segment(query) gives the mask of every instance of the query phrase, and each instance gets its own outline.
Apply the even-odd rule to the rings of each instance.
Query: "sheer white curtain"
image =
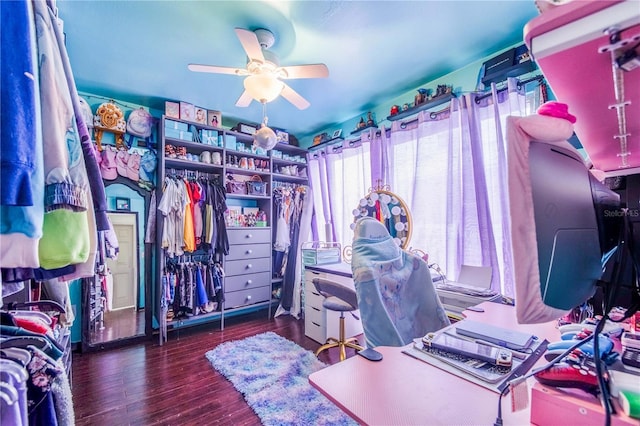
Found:
[[[492,288],[509,297],[514,296],[511,250],[508,238],[509,230],[504,123],[508,115],[520,116],[535,113],[536,96],[527,97],[515,79],[509,79],[506,90],[498,91],[494,85],[489,95],[470,94],[453,99],[448,110],[439,113],[419,112],[416,119],[405,121],[393,121],[389,134],[372,130],[343,148],[327,148],[310,156],[310,179],[314,190],[317,228],[324,238],[324,223],[328,223],[335,240],[350,246],[352,238],[352,210],[379,178],[407,203],[414,221],[410,246],[429,253],[429,262],[437,262],[450,279],[456,279],[461,265],[491,266],[493,271]]]
[[[362,134],[360,139],[346,143],[344,147],[334,145],[318,150],[312,151],[309,155],[308,165],[310,172],[310,181],[313,189],[315,210],[313,238],[322,241],[335,241],[341,243],[342,247],[351,245],[353,237],[351,226],[353,219],[352,211],[357,207],[359,202],[372,186],[371,148],[374,141],[378,141],[377,145],[379,150],[379,137],[375,138],[375,129]]]
[[[491,95],[475,102],[478,97],[473,94],[452,100],[449,110],[439,113],[421,112],[416,119],[408,123],[396,122],[392,124],[388,147],[389,167],[389,182],[393,191],[405,199],[412,213],[414,223],[411,246],[429,253],[429,262],[437,262],[449,279],[456,279],[461,265],[491,266],[493,270],[492,288],[508,296],[513,296],[513,282],[511,266],[511,251],[508,240],[509,222],[507,211],[506,152],[503,124],[507,115],[523,115],[527,113],[525,96],[518,92],[516,80],[508,82],[508,90],[498,93],[494,86]]]

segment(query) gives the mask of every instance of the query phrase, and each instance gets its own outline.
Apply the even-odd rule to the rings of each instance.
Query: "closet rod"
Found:
[[[520,81],[519,80],[516,87],[520,88],[524,85],[530,82],[536,81],[540,81],[544,80],[544,76],[540,75],[536,75],[536,76]],[[491,96],[493,94],[490,92],[479,96],[475,98],[475,102],[478,104],[481,100]],[[498,93],[502,92],[508,89],[507,85],[504,87],[497,90]]]

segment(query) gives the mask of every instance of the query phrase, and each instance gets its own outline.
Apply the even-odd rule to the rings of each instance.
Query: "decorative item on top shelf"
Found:
[[[373,127],[376,127],[376,123],[374,118],[374,114],[371,112],[367,112],[366,120],[366,122],[364,117],[361,117],[360,120],[357,125],[355,130],[351,132],[351,136],[358,133],[365,129]]]
[[[431,97],[428,95],[429,91],[425,92],[425,101],[417,105],[413,104],[411,105],[406,103],[401,107],[397,105],[393,105],[390,110],[390,114],[386,119],[390,121],[396,121],[413,115],[421,111],[429,109],[448,102],[455,97],[452,86],[448,85],[438,85],[435,94]],[[416,96],[417,101],[418,96]]]
[[[207,123],[207,110],[201,107],[194,107],[195,109],[194,120],[196,123],[206,125]]]
[[[289,144],[289,133],[282,130],[276,129],[275,132],[277,140],[277,143],[280,143]]]
[[[177,119],[180,119],[180,106],[179,102],[165,101],[165,113],[166,117]]]
[[[193,104],[186,102],[182,102],[181,100],[180,105],[180,118],[181,120],[190,121],[194,121],[195,113],[195,108]]]
[[[419,92],[415,95],[414,102],[414,106],[418,106],[426,102],[429,98],[429,92],[427,89],[421,88],[417,90]]]
[[[220,111],[214,110],[208,110],[207,117],[207,124],[214,127],[220,127],[222,124],[222,116]]]
[[[328,140],[329,140],[328,134],[325,132],[324,132],[313,137],[313,146],[318,145],[327,141]]]

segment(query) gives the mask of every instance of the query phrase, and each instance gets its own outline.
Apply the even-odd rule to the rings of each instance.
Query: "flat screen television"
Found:
[[[608,293],[615,292],[620,285],[635,286],[635,274],[622,274],[615,270],[622,258],[627,266],[631,264],[628,245],[622,250],[621,241],[624,237],[625,217],[620,205],[620,196],[597,180],[587,168],[580,154],[566,141],[536,141],[526,137],[508,139],[508,170],[512,247],[516,295],[515,300],[518,323],[540,323],[557,319],[592,298],[605,276],[613,281],[604,291]],[[611,296],[607,295],[604,300],[610,300]]]

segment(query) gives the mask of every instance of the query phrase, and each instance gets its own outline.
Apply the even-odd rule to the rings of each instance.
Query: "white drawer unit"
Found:
[[[346,268],[343,264],[336,264],[341,266],[331,265],[314,266],[317,270],[305,269],[304,301],[305,335],[315,341],[324,344],[329,337],[339,338],[339,323],[340,313],[335,311],[329,311],[323,308],[322,304],[324,297],[318,293],[312,282],[314,278],[322,278],[336,282],[355,290],[352,278],[343,275]],[[362,325],[359,319],[355,319],[349,312],[345,312],[345,332],[347,337],[351,337],[359,335],[363,333]],[[353,311],[359,318],[359,310]],[[362,338],[360,343],[364,345],[364,338]],[[334,271],[340,272],[341,274],[335,273]]]

